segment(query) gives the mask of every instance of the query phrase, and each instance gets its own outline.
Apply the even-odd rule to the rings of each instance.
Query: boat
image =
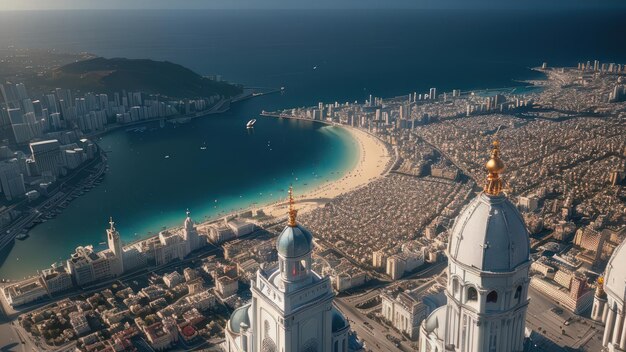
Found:
[[[30,236],[26,233],[21,233],[19,234],[18,234],[15,238],[19,240],[24,240]]]
[[[256,119],[253,119],[249,121],[248,122],[246,125],[247,128],[252,128],[256,122]]]

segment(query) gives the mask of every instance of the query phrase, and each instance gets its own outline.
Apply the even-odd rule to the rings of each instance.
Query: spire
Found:
[[[115,231],[115,229],[114,224],[115,224],[112,218],[112,217],[111,215],[109,223],[110,225],[110,229],[111,231]]]
[[[187,207],[186,212],[187,217],[190,217],[191,212],[190,211]]]
[[[289,213],[289,219],[288,226],[293,227],[297,226],[296,219],[297,211],[294,206],[295,203],[293,197],[293,190],[292,186],[290,186],[289,191],[289,210],[288,215]]]
[[[505,167],[503,162],[500,158],[500,144],[498,140],[494,140],[492,145],[493,147],[490,160],[486,163],[486,167],[488,171],[487,183],[484,188],[484,192],[487,194],[497,196],[502,192],[503,187],[503,183],[499,173],[503,172]]]

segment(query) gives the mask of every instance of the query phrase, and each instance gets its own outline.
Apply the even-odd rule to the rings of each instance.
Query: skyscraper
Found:
[[[529,270],[531,262],[529,256],[529,238],[523,219],[517,209],[502,193],[503,184],[499,174],[505,169],[500,157],[499,142],[494,142],[491,158],[486,165],[489,172],[484,191],[469,203],[457,218],[451,234],[448,246],[448,282],[445,292],[448,304],[435,310],[422,323],[420,330],[421,351],[472,352],[518,352],[524,350],[525,320],[528,303]]]
[[[40,173],[43,175],[47,174],[56,178],[59,175],[60,147],[59,141],[55,139],[53,140],[49,140],[31,143],[30,144],[31,153],[34,160]]]

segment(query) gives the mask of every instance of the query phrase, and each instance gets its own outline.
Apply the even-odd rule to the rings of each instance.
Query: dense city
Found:
[[[436,351],[431,319],[446,302],[448,255],[459,261],[461,253],[450,253],[454,229],[469,203],[483,191],[496,197],[503,192],[521,214],[530,235],[529,285],[524,291],[531,300],[526,317],[527,335],[536,351],[598,351],[611,342],[626,344],[618,321],[612,338],[602,331],[607,315],[601,313],[604,273],[613,254],[626,236],[626,81],[626,66],[595,61],[568,68],[552,68],[546,63],[537,69],[546,79],[527,82],[528,86],[497,90],[412,93],[395,99],[370,96],[364,103],[336,103],[264,113],[265,118],[305,119],[364,131],[383,142],[392,157],[381,176],[296,217],[298,204],[308,201],[291,195],[279,205],[282,215],[273,217],[260,208],[197,224],[188,210],[180,226],[132,243],[122,243],[113,218],[106,227],[107,250],[97,251],[91,246],[78,247],[69,258],[23,281],[4,283],[1,302],[8,317],[12,317],[20,342],[38,350],[114,351],[208,350],[245,351],[253,339],[272,352],[276,342],[255,336],[250,310],[275,306],[301,298],[286,295],[291,290],[303,290],[321,300],[336,296],[328,317],[333,322],[330,339],[335,351]],[[1,86],[5,101],[16,105],[2,111],[2,126],[12,130],[17,144],[29,144],[31,155],[4,147],[0,181],[6,199],[26,197],[38,215],[49,216],[45,209],[67,199],[46,192],[46,182],[54,184],[84,165],[94,169],[105,168],[106,158],[88,137],[104,129],[113,118],[118,125],[165,117],[202,111],[218,103],[219,97],[176,105],[145,98],[140,92],[113,96],[86,94],[78,98],[63,89],[33,101],[22,84]],[[491,168],[488,179],[484,166],[490,155],[498,162],[500,153],[507,168]],[[308,236],[310,251],[298,252],[302,239]],[[102,173],[93,173],[87,185],[95,187]],[[9,205],[5,226],[15,221]],[[305,344],[316,351],[317,339],[311,338]],[[61,154],[62,164],[50,162]]]

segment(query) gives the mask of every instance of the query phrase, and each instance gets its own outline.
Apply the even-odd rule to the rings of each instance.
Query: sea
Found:
[[[13,244],[0,253],[0,278],[20,279],[68,257],[76,246],[92,244],[101,249],[109,216],[113,217],[124,241],[130,242],[182,223],[187,208],[197,221],[216,218],[229,212],[282,199],[290,184],[294,185],[296,194],[341,177],[357,163],[359,150],[355,142],[343,128],[307,122],[260,117],[260,111],[315,105],[319,102],[361,102],[370,96],[390,97],[437,87],[439,91],[511,87],[525,84],[518,80],[541,78],[529,68],[541,65],[572,65],[589,59],[626,64],[626,46],[621,45],[626,28],[624,11],[451,10],[151,10],[0,12],[0,47],[47,48],[70,52],[87,52],[106,57],[146,58],[176,62],[204,75],[221,75],[223,79],[250,87],[285,87],[284,93],[258,97],[233,104],[230,111],[178,125],[149,124],[144,132],[127,132],[124,128],[102,136],[97,142],[107,153],[110,168],[100,185],[72,202],[59,216],[30,230],[30,238]],[[258,119],[253,131],[245,129],[247,120]]]

